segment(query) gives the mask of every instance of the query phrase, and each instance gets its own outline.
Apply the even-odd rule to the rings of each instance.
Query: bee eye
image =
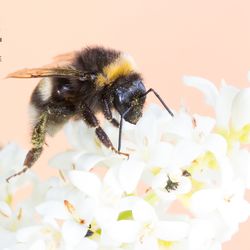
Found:
[[[120,89],[117,89],[115,94],[114,97],[114,105],[117,110],[120,114],[122,114],[129,108],[130,98],[127,91],[123,88],[118,88]]]

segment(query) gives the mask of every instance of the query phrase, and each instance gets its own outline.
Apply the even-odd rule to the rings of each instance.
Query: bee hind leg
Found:
[[[6,179],[7,183],[12,178],[22,174],[26,172],[29,168],[31,168],[41,155],[43,148],[44,143],[45,145],[45,138],[47,125],[48,117],[47,113],[42,113],[42,114],[39,119],[39,120],[34,127],[31,140],[33,146],[31,150],[27,153],[24,163],[24,166],[22,170],[10,176]]]

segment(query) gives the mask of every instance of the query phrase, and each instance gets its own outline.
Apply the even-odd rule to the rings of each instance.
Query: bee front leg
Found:
[[[111,110],[110,103],[109,99],[105,98],[104,97],[102,101],[103,103],[103,112],[106,119],[112,123],[112,125],[113,125],[118,128],[119,126],[119,122],[114,118],[113,118]]]
[[[129,156],[129,154],[121,152],[114,147],[111,141],[106,133],[101,127],[99,122],[92,110],[86,105],[82,105],[81,109],[83,120],[91,127],[95,128],[95,132],[97,136],[101,143],[115,152],[115,153],[127,156],[128,158]]]
[[[12,178],[22,174],[26,172],[29,168],[31,168],[41,155],[43,148],[44,143],[45,145],[45,139],[47,124],[48,117],[47,113],[43,113],[40,117],[39,120],[35,126],[32,133],[32,138],[31,140],[33,147],[27,154],[23,166],[24,164],[24,168],[20,171],[10,176],[6,179],[7,183]]]

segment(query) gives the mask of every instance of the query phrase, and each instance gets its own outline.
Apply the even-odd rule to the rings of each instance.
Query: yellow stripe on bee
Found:
[[[102,86],[112,84],[112,82],[119,78],[121,76],[125,76],[129,74],[135,70],[135,64],[132,58],[129,56],[125,54],[122,54],[120,57],[113,62],[103,68],[103,72],[97,75],[97,77],[96,82],[97,86],[102,87]]]

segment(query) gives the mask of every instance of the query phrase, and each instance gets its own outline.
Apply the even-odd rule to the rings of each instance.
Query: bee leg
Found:
[[[118,128],[119,126],[119,122],[114,118],[113,118],[110,106],[110,103],[108,99],[106,98],[104,98],[103,101],[103,112],[106,119],[112,123],[112,125],[113,125]]]
[[[93,112],[90,108],[85,105],[84,105],[80,108],[82,108],[82,115],[85,122],[91,127],[95,128],[95,132],[97,136],[101,143],[115,152],[115,153],[127,156],[128,158],[129,156],[129,154],[121,152],[114,147],[111,141],[108,136],[105,132],[101,127],[98,120]]]
[[[22,174],[26,172],[29,168],[31,168],[41,155],[43,148],[44,143],[45,145],[45,139],[47,123],[48,118],[47,117],[47,113],[43,113],[40,117],[39,121],[38,121],[33,130],[32,134],[32,138],[31,140],[33,147],[27,154],[23,166],[24,164],[24,168],[20,171],[10,176],[6,179],[7,183],[12,178]]]
[[[98,138],[107,148],[111,148],[111,150],[118,154],[125,155],[123,156],[129,157],[129,154],[127,153],[121,152],[118,148],[118,150],[114,147],[108,136],[103,129],[99,126],[97,126],[95,131]]]
[[[164,107],[173,118],[174,115],[167,105],[165,103],[161,97],[159,95],[154,89],[150,88],[151,89],[147,90],[145,94],[144,93],[142,97],[146,96],[148,93],[153,92],[155,95],[159,100]]]
[[[121,115],[121,117],[120,124],[114,117],[113,119],[111,110],[110,106],[110,103],[108,99],[106,98],[104,98],[103,101],[103,111],[105,118],[111,122],[115,127],[119,128],[118,146],[118,152],[120,152],[121,146],[121,140],[122,126],[122,122],[123,120]]]
[[[123,117],[121,114],[121,117],[119,126],[119,130],[118,145],[118,151],[120,151],[121,147],[121,143],[122,129],[123,121]]]
[[[121,114],[120,118],[119,129],[118,144],[118,151],[120,151],[121,147],[121,140],[122,134],[123,120],[125,115],[129,112],[132,107],[132,106],[126,110],[123,114]]]

